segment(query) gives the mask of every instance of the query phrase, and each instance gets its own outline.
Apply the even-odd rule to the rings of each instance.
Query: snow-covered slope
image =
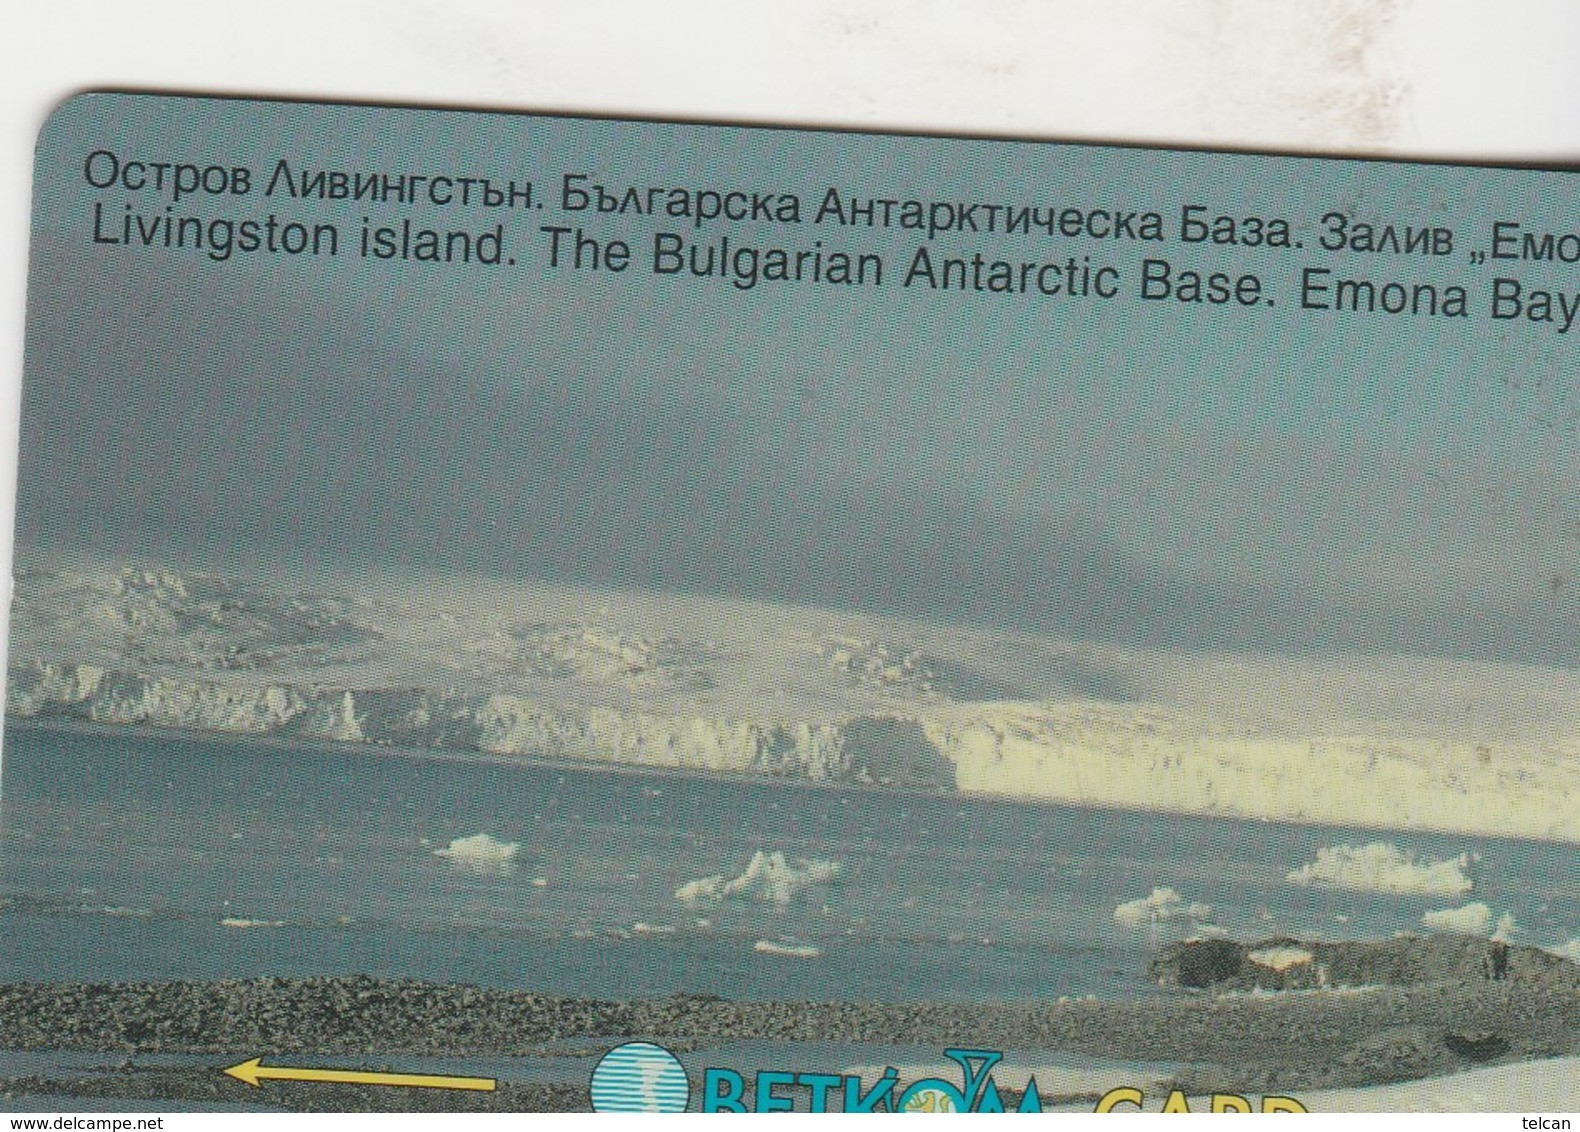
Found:
[[[1476,1069],[1457,1074],[1377,1087],[1313,1092],[1300,1098],[1312,1112],[1483,1113],[1520,1113],[1534,1111],[1552,1114],[1580,1112],[1580,1058],[1561,1058],[1544,1061],[1524,1062]]]
[[[470,579],[378,579],[253,583],[161,568],[47,563],[18,572],[14,593],[6,711],[15,716],[301,736],[340,741],[959,790],[1082,803],[1401,828],[1434,828],[1580,841],[1580,680],[1572,672],[1411,658],[1306,659],[1128,651],[1025,634],[696,596],[628,593]]]

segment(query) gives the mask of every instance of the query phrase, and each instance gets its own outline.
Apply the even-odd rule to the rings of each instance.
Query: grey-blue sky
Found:
[[[1510,322],[1303,313],[1288,302],[1303,264],[1469,285],[1479,304],[1489,271],[1462,256],[1424,262],[1314,252],[1322,213],[1453,226],[1462,249],[1483,244],[1492,218],[1578,229],[1569,175],[462,114],[93,96],[66,105],[41,136],[19,479],[18,547],[71,545],[148,558],[287,558],[710,590],[1034,626],[1127,641],[1282,648],[1394,648],[1570,662],[1579,657],[1574,572],[1580,539],[1574,435],[1541,422],[1575,372],[1569,337]],[[530,177],[549,208],[519,216],[506,228],[517,266],[461,269],[337,259],[233,257],[93,244],[92,203],[156,214],[169,200],[86,184],[82,160],[100,147],[137,158],[247,164],[261,180],[281,156],[298,166]],[[941,294],[897,286],[916,234],[829,226],[708,226],[557,212],[558,181],[568,171],[613,183],[797,191],[808,221],[824,193],[1159,210],[1172,237],[1168,245],[958,234],[932,241],[933,253],[1111,261],[1134,280],[1141,256],[1265,276],[1280,305],[1244,312],[1156,303]],[[699,238],[880,251],[890,268],[882,290],[765,284],[746,292],[718,280],[548,271],[540,224],[580,222],[643,250],[659,225]],[[187,197],[182,212],[333,220],[350,243],[363,215],[483,228],[495,213],[267,199]],[[1292,218],[1306,251],[1201,250],[1172,241],[1182,203]]]

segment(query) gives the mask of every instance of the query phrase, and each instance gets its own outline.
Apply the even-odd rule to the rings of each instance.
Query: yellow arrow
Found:
[[[261,1057],[255,1057],[241,1063],[224,1069],[224,1073],[253,1087],[259,1087],[263,1080],[290,1080],[335,1083],[489,1091],[496,1090],[496,1081],[492,1078],[340,1070],[260,1065]]]

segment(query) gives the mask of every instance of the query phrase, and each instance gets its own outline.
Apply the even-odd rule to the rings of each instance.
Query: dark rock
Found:
[[[1179,985],[1190,988],[1204,988],[1239,976],[1247,963],[1245,950],[1240,945],[1227,940],[1204,940],[1182,944],[1175,959],[1175,980]]]
[[[1188,941],[1168,946],[1150,965],[1153,979],[1163,984],[1198,989],[1244,990],[1255,989],[1278,990],[1372,986],[1421,986],[1444,983],[1469,984],[1509,981],[1542,983],[1556,990],[1580,991],[1580,965],[1533,947],[1517,946],[1473,936],[1447,934],[1428,936],[1403,936],[1383,941],[1305,942],[1282,937],[1245,945],[1224,940]],[[1282,962],[1272,964],[1252,957],[1278,954]],[[1298,958],[1300,952],[1310,955],[1309,961]]]
[[[1367,1036],[1353,1046],[1341,1060],[1341,1064],[1365,1075],[1366,1079],[1379,1083],[1405,1081],[1444,1071],[1451,1067],[1443,1044],[1422,1027],[1402,1026],[1383,1030]]]
[[[1498,1033],[1484,1031],[1466,1032],[1451,1032],[1444,1035],[1444,1043],[1449,1050],[1458,1056],[1473,1062],[1483,1062],[1492,1060],[1503,1055],[1510,1050],[1510,1041]]]

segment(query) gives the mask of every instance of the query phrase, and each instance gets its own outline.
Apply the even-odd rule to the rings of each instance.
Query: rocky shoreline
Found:
[[[1472,1066],[1580,1054],[1580,966],[1529,948],[1507,947],[1501,968],[1481,961],[1502,946],[1464,936],[1378,944],[1300,945],[1296,940],[1228,945],[1244,950],[1240,969],[1203,988],[1141,1001],[971,1005],[772,1002],[735,1002],[688,994],[655,1000],[605,1001],[366,977],[0,986],[0,1033],[10,1049],[215,1055],[214,1070],[146,1069],[108,1078],[0,1078],[0,1093],[180,1098],[195,1104],[233,1102],[300,1108],[576,1108],[586,1106],[585,1085],[504,1085],[491,1095],[436,1094],[432,1091],[363,1089],[274,1082],[263,1096],[216,1070],[250,1056],[352,1056],[373,1062],[405,1056],[554,1056],[637,1038],[661,1043],[678,1052],[740,1040],[905,1044],[1054,1050],[1107,1058],[1179,1064],[1176,1082],[1192,1092],[1292,1091],[1379,1084],[1450,1073]],[[1328,960],[1365,969],[1355,949],[1368,949],[1377,983],[1265,992],[1243,969],[1276,945],[1290,949],[1326,947]],[[1153,972],[1162,979],[1195,961],[1188,943],[1161,955]],[[1218,953],[1219,971],[1235,966]]]

